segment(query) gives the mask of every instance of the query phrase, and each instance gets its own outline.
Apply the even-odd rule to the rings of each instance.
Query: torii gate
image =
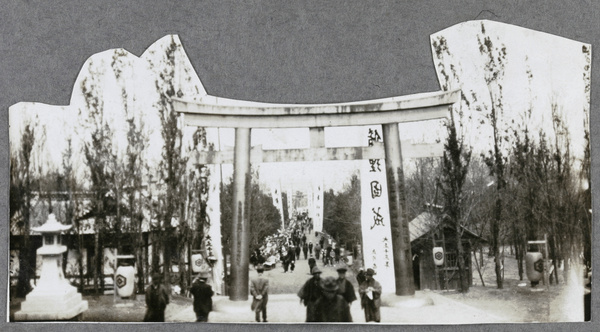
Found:
[[[250,169],[251,162],[274,162],[379,159],[385,159],[386,169],[395,281],[397,295],[414,295],[414,286],[411,249],[405,208],[404,180],[398,123],[437,119],[447,116],[449,107],[460,100],[460,90],[453,90],[394,97],[381,99],[333,104],[281,104],[252,102],[204,96],[198,102],[173,98],[173,106],[176,111],[184,114],[184,123],[190,126],[235,128],[235,145],[233,153],[234,174],[233,178],[231,272],[230,301],[246,301],[248,297],[249,273],[249,191],[251,178]],[[271,150],[251,149],[251,128],[294,128],[308,127],[310,132],[310,149]],[[326,148],[324,142],[324,127],[347,126],[357,126],[382,125],[384,142],[365,147]],[[196,157],[199,164],[215,164],[231,162],[231,153],[227,151],[200,152]]]

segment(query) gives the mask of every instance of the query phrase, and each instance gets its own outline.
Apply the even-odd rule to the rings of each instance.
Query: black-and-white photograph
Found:
[[[188,23],[194,34],[174,29],[145,35],[146,47],[134,49],[117,42],[102,43],[69,65],[72,78],[56,80],[67,101],[59,104],[33,92],[8,106],[8,167],[7,320],[11,325],[30,322],[181,323],[451,325],[582,322],[590,320],[592,272],[592,136],[591,132],[592,43],[555,28],[552,33],[512,22],[483,7],[469,6],[469,15],[433,24],[433,17],[414,28],[405,27],[411,20],[399,20],[397,31],[376,28],[379,19],[428,15],[402,12],[392,4],[356,4],[338,14],[339,5],[279,5],[280,11],[231,9],[221,4],[219,18]],[[211,9],[192,3],[173,10],[209,14]],[[224,17],[242,21],[233,27]],[[48,57],[41,46],[35,57]],[[74,39],[68,45],[90,42]],[[360,35],[345,34],[346,28]]]

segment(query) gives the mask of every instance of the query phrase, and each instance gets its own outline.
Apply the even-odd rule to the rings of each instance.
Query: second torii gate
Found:
[[[207,95],[196,101],[173,99],[173,106],[176,111],[184,114],[184,123],[190,126],[235,128],[235,145],[233,153],[234,174],[233,178],[231,272],[230,301],[244,301],[248,299],[249,271],[249,192],[251,177],[250,162],[350,160],[361,159],[385,159],[386,169],[395,281],[397,295],[415,295],[408,225],[406,216],[401,142],[399,136],[398,123],[437,119],[447,116],[449,107],[460,100],[460,89],[447,92],[434,92],[372,100],[333,104],[312,104],[308,105],[261,103],[219,98]],[[310,149],[271,150],[251,149],[251,128],[294,128],[308,127],[310,131]],[[324,142],[324,127],[347,126],[357,126],[382,125],[383,142],[368,147],[326,148]],[[231,162],[231,153],[224,151],[198,153],[196,161],[203,164],[215,164]]]

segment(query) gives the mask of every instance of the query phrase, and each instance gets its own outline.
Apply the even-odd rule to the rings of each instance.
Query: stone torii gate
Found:
[[[232,157],[230,151],[216,151],[197,153],[196,162],[204,164],[219,164],[233,161],[234,169],[233,178],[231,272],[230,301],[244,301],[248,300],[249,270],[249,197],[251,162],[274,162],[379,159],[385,159],[386,168],[396,295],[415,295],[408,225],[406,218],[402,153],[398,123],[428,120],[447,117],[449,107],[460,100],[460,89],[447,92],[434,92],[372,100],[333,104],[283,104],[261,103],[218,98],[213,96],[203,96],[198,102],[173,98],[173,106],[176,111],[184,114],[184,123],[189,126],[235,128],[235,145]],[[251,128],[296,128],[309,127],[310,137],[310,149],[269,150],[251,149]],[[324,142],[324,127],[382,125],[383,143],[376,143],[368,147],[326,148]]]

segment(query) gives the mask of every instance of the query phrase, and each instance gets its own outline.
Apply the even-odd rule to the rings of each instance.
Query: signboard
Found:
[[[313,230],[316,232],[322,232],[323,226],[323,181],[318,181],[313,183],[312,196],[312,202],[311,206],[312,210],[311,216],[313,221]]]
[[[211,243],[208,254],[216,259],[212,269],[213,288],[216,294],[223,294],[223,282],[225,274],[224,269],[224,264],[222,252],[221,235],[220,189],[221,177],[221,165],[207,165],[209,171],[208,176],[208,193],[206,211],[207,217],[210,222],[208,228],[207,234],[211,239]],[[206,128],[206,132],[207,142],[215,144],[215,146],[219,146],[219,129],[215,128]]]
[[[376,273],[375,279],[379,281],[384,287],[383,292],[395,292],[395,281],[390,220],[385,161],[381,159],[370,159],[361,162],[361,224],[363,240],[363,254],[365,267],[374,269]],[[370,126],[367,135],[369,147],[375,142],[381,142],[380,126]]]
[[[271,191],[273,201],[273,205],[276,207],[280,214],[281,218],[281,227],[283,230],[285,226],[284,221],[283,205],[282,198],[281,188],[280,183],[276,183],[278,184],[273,184]]]

